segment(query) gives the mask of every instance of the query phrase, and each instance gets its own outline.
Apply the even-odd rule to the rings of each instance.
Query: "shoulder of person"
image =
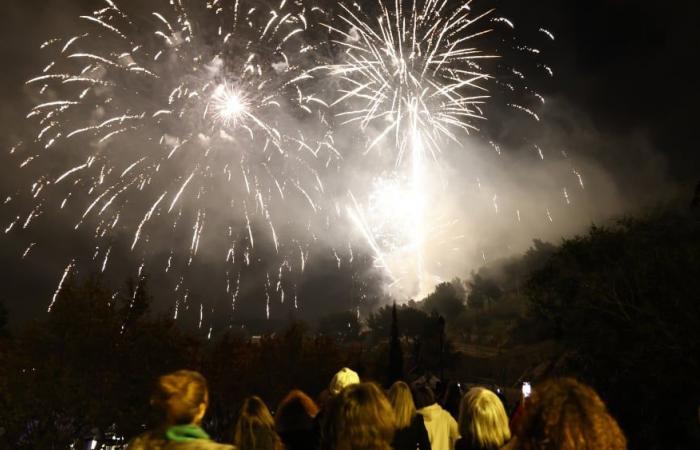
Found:
[[[514,450],[518,448],[517,439],[516,437],[512,437],[505,445],[499,449],[502,450]]]
[[[170,442],[164,450],[236,450],[235,446],[228,444],[222,444],[207,440],[201,439],[194,440],[185,442]]]
[[[153,431],[148,431],[132,439],[127,446],[125,450],[159,450],[165,446],[168,442],[162,437],[161,433]]]

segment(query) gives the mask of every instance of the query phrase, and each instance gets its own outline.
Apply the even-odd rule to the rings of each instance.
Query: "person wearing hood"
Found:
[[[414,388],[413,396],[419,414],[423,416],[425,427],[428,433],[429,438],[432,450],[454,450],[455,443],[459,438],[458,424],[454,418],[436,402],[433,391],[427,386],[423,386],[419,385]]]

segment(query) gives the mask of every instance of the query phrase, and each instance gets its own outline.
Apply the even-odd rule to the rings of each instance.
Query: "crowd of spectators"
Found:
[[[151,402],[161,415],[162,425],[131,440],[127,450],[442,450],[625,450],[627,445],[624,435],[600,398],[590,387],[570,378],[551,379],[535,386],[530,397],[522,397],[515,416],[509,418],[501,396],[485,387],[472,387],[459,400],[455,417],[449,410],[452,396],[446,394],[441,406],[430,386],[419,382],[411,386],[400,380],[385,391],[376,383],[361,381],[356,372],[344,367],[332,379],[328,389],[318,396],[318,403],[301,390],[292,390],[281,402],[273,414],[261,398],[254,396],[245,398],[229,442],[215,443],[201,426],[210,402],[206,379],[195,371],[181,370],[159,377]]]

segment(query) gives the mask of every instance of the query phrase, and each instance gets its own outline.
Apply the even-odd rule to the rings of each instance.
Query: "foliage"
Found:
[[[586,235],[565,241],[540,270],[535,273],[528,284],[532,321],[543,333],[542,337],[558,339],[564,344],[568,356],[561,365],[560,371],[576,375],[598,388],[625,429],[633,448],[667,449],[688,448],[692,428],[697,428],[697,409],[700,404],[700,304],[700,222],[697,216],[672,213],[662,213],[638,220],[626,219],[609,228],[592,227]]]
[[[494,280],[485,278],[478,274],[476,274],[468,284],[470,289],[470,291],[467,297],[467,305],[473,309],[485,309],[500,299],[503,294],[502,290]]]
[[[319,333],[323,334],[330,337],[333,337],[342,342],[349,342],[358,341],[360,337],[361,329],[360,321],[356,313],[351,311],[343,311],[322,316],[319,320],[318,329]]]
[[[108,292],[98,277],[92,277],[82,283],[75,279],[67,280],[51,312],[29,324],[7,345],[0,340],[0,448],[28,448],[65,449],[76,439],[112,429],[129,438],[160,422],[148,405],[155,379],[164,373],[183,368],[201,371],[208,380],[212,401],[204,426],[217,438],[229,438],[242,401],[246,396],[259,395],[273,408],[294,387],[315,395],[325,388],[335,372],[342,366],[363,367],[362,347],[334,336],[311,334],[305,324],[293,321],[284,332],[266,335],[260,340],[253,341],[232,328],[210,340],[184,331],[169,318],[154,316],[150,311],[151,298],[145,278],[128,281],[123,293],[115,296]],[[368,367],[361,370],[365,376],[384,375],[385,358],[380,368]],[[360,327],[355,320],[354,336]]]
[[[2,301],[0,299],[0,338],[7,337],[8,335],[7,327],[8,319],[8,313]]]
[[[142,429],[142,425],[149,415],[148,402],[154,377],[168,371],[186,365],[189,347],[187,341],[171,322],[160,319],[146,320],[133,314],[132,297],[113,298],[102,286],[98,278],[93,277],[80,287],[71,282],[66,285],[47,320],[31,323],[17,337],[8,358],[4,380],[7,385],[7,406],[0,411],[0,422],[5,425],[8,439],[18,439],[10,443],[13,448],[67,448],[74,437],[89,433],[93,427],[104,431],[117,422],[122,432],[132,434]]]
[[[416,303],[410,302],[408,304],[397,306],[397,317],[398,321],[401,325],[399,332],[400,337],[413,337],[421,335],[424,331],[429,320],[429,315],[416,307]],[[392,306],[385,305],[367,317],[367,326],[370,331],[370,336],[373,341],[385,339],[390,335],[392,320]]]
[[[428,313],[436,312],[445,317],[454,317],[460,314],[464,309],[464,305],[463,290],[458,291],[452,283],[442,283],[437,285],[433,293],[426,297],[421,304],[421,308]]]

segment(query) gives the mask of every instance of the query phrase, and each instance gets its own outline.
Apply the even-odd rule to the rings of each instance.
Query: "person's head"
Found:
[[[435,396],[431,388],[424,384],[417,385],[413,387],[413,398],[415,403],[415,407],[419,409],[432,405],[436,403]]]
[[[275,425],[277,432],[281,433],[292,430],[309,429],[313,428],[313,418],[317,415],[319,408],[311,398],[303,392],[299,390],[292,390],[279,404],[275,417]]]
[[[416,413],[416,409],[411,391],[408,385],[405,382],[399,381],[392,385],[388,392],[388,397],[395,415],[395,424],[397,429],[407,428],[411,423]]]
[[[339,371],[335,374],[330,383],[329,387],[329,391],[331,395],[336,395],[346,387],[351,385],[361,383],[358,374],[354,371],[346,367],[344,367]]]
[[[238,450],[272,450],[280,447],[280,443],[279,438],[274,430],[274,421],[269,410],[263,401],[258,396],[253,396],[245,399],[241,409],[239,418],[235,428],[234,443]]]
[[[199,424],[205,414],[208,403],[208,390],[205,378],[196,371],[180,370],[159,377],[156,388],[151,400],[152,404],[161,410],[167,423],[172,425]]]
[[[394,414],[389,402],[379,387],[372,383],[353,384],[344,389],[330,401],[322,430],[321,445],[322,450],[390,450],[395,429]]]
[[[524,413],[523,421],[517,435],[518,448],[524,450],[622,450],[626,449],[626,439],[614,418],[609,414],[605,405],[593,389],[573,379],[564,378],[547,381],[534,389]]]
[[[459,409],[459,434],[470,444],[471,448],[488,450],[501,448],[511,437],[507,416],[504,406],[496,394],[487,389],[477,387],[470,389],[461,401]]]

